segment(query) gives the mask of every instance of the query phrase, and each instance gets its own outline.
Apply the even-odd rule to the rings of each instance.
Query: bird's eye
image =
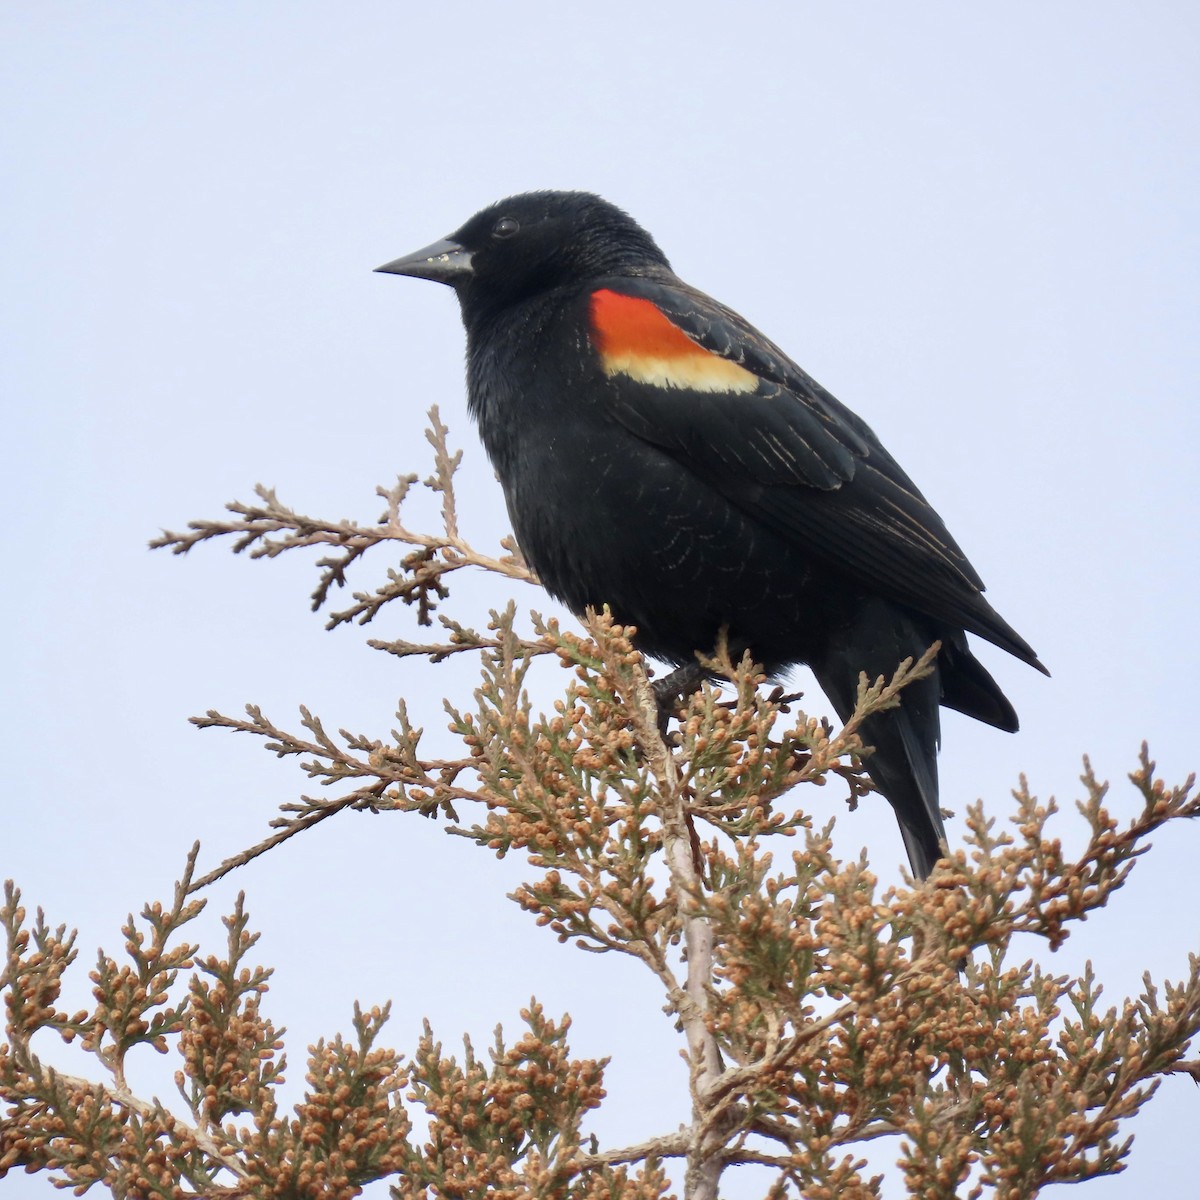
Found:
[[[520,230],[520,223],[514,218],[505,216],[499,219],[492,230],[492,237],[500,239],[505,239],[513,236]]]

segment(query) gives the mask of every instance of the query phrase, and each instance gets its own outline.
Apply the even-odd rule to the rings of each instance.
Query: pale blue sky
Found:
[[[1172,783],[1197,765],[1193,696],[1197,674],[1197,115],[1200,12],[1193,3],[819,4],[609,3],[601,9],[529,4],[64,4],[44,1],[0,8],[0,220],[6,235],[0,375],[8,435],[4,489],[4,780],[0,876],[14,876],[51,919],[81,926],[80,1002],[93,946],[117,947],[123,914],[167,892],[196,836],[208,864],[254,840],[301,781],[249,740],[191,730],[187,715],[256,701],[283,725],[304,702],[334,725],[384,735],[401,693],[432,731],[443,725],[435,697],[474,686],[467,663],[430,673],[368,650],[358,629],[327,634],[307,609],[310,563],[251,564],[208,546],[182,562],[144,549],[156,529],[212,515],[261,480],[308,513],[374,519],[374,485],[427,466],[423,412],[436,401],[465,452],[464,528],[485,545],[506,532],[502,502],[465,414],[458,311],[448,290],[370,273],[374,266],[435,239],[502,194],[546,186],[599,190],[650,227],[682,276],[740,310],[872,425],[943,515],[989,585],[989,596],[1054,671],[1049,681],[988,647],[980,651],[1020,711],[1024,730],[1011,738],[948,715],[941,765],[945,803],[959,809],[981,794],[1001,816],[1019,772],[1070,808],[1083,752],[1114,782],[1113,808],[1133,811],[1124,777],[1144,736]],[[536,992],[551,1013],[573,1012],[577,1052],[615,1055],[598,1132],[607,1145],[638,1139],[684,1117],[684,1074],[655,990],[632,965],[563,950],[502,897],[521,875],[414,819],[345,816],[215,888],[209,929],[242,887],[276,978],[270,1012],[289,1027],[294,1086],[306,1043],[348,1027],[352,1001],[396,1000],[391,1043],[414,1046],[424,1014],[449,1046],[467,1029],[480,1046]],[[1196,829],[1177,829],[1052,966],[1071,971],[1090,955],[1114,1002],[1137,985],[1143,967],[1176,978],[1200,940]],[[1195,1087],[1174,1079],[1151,1106],[1126,1176],[1089,1187],[1092,1198],[1185,1195],[1200,1166]],[[903,851],[883,803],[839,820],[840,849],[867,845],[880,876],[896,880]],[[460,588],[457,613],[477,620],[509,590],[485,579]],[[409,609],[386,614],[368,636],[412,636]],[[7,1179],[5,1196],[49,1196],[44,1182]],[[761,1182],[728,1180],[730,1197],[759,1195]],[[382,579],[379,558],[355,582]]]

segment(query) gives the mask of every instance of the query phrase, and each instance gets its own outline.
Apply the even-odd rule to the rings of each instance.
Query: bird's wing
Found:
[[[605,372],[612,380],[611,401],[615,418],[638,437],[659,447],[723,493],[740,509],[867,587],[938,619],[973,631],[1037,666],[1033,651],[982,598],[983,583],[934,510],[869,428],[739,315],[677,280],[622,278],[592,290],[588,298],[589,335]]]

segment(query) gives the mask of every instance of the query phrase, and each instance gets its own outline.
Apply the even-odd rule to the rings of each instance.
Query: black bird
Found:
[[[714,649],[724,626],[735,658],[748,649],[769,673],[807,663],[843,721],[854,709],[859,673],[890,676],[903,659],[943,643],[934,674],[905,688],[900,707],[869,719],[861,732],[874,749],[866,769],[895,809],[913,871],[923,879],[946,850],[936,779],[940,704],[1009,732],[1019,728],[1013,707],[967,645],[970,631],[1045,672],[1032,649],[982,597],[983,583],[936,513],[868,427],[739,315],[679,279],[653,238],[624,212],[594,194],[545,191],[511,197],[476,214],[448,238],[377,269],[446,283],[457,292],[467,336],[469,407],[503,487],[518,543],[548,591],[577,613],[607,604],[620,622],[635,625],[641,651],[678,666]]]

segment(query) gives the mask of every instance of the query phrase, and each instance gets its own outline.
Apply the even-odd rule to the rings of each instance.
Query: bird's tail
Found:
[[[895,811],[914,875],[923,880],[945,853],[946,841],[939,803],[937,753],[940,742],[939,708],[943,692],[937,663],[930,675],[907,685],[900,694],[900,706],[867,718],[860,731],[863,742],[875,749],[864,761],[868,773]],[[844,723],[855,709],[859,673],[865,671],[869,679],[891,676],[904,659],[922,655],[933,639],[919,628],[908,614],[884,599],[874,598],[865,601],[832,643],[821,662],[811,664],[818,682]]]

